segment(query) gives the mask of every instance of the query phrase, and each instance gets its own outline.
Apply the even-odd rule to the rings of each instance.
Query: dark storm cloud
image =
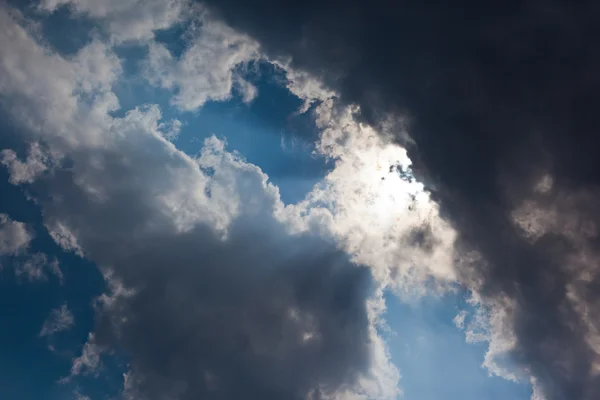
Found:
[[[578,193],[598,184],[600,167],[597,113],[600,103],[600,6],[599,2],[523,1],[293,1],[209,1],[219,15],[236,28],[253,35],[271,55],[293,55],[293,67],[310,71],[339,93],[343,102],[360,104],[363,118],[376,126],[391,115],[403,116],[414,144],[407,143],[416,174],[427,183],[432,183],[443,212],[460,233],[459,247],[478,250],[486,261],[482,266],[461,269],[464,283],[481,282],[476,289],[491,302],[507,298],[517,305],[510,317],[518,340],[512,357],[536,377],[548,400],[600,398],[600,383],[593,371],[597,355],[591,347],[584,319],[569,298],[568,287],[575,291],[593,315],[598,315],[598,266],[591,267],[591,278],[583,282],[568,265],[581,248],[596,249],[596,237],[586,237],[584,246],[563,230],[548,232],[532,242],[515,225],[511,213],[528,199],[541,196],[532,189],[545,172],[553,176],[554,186],[542,201],[552,205],[559,193]],[[599,215],[588,210],[589,202],[570,209],[569,213],[588,215],[593,224],[599,223]]]
[[[124,398],[163,399],[169,397],[180,399],[304,399],[354,388],[360,376],[367,376],[372,366],[373,339],[367,301],[373,289],[369,270],[355,265],[334,244],[309,235],[291,235],[268,211],[255,218],[241,216],[231,225],[226,241],[207,225],[199,224],[189,231],[181,232],[159,211],[143,177],[157,181],[155,172],[164,168],[163,163],[147,164],[157,159],[130,151],[124,142],[119,149],[75,152],[65,168],[58,168],[33,183],[30,189],[42,206],[49,225],[57,221],[71,228],[87,257],[110,272],[110,281],[135,291],[134,296],[124,296],[117,291],[99,303],[93,346],[99,349],[115,349],[130,362]],[[102,201],[80,186],[83,178],[89,187],[101,188]],[[172,159],[166,162],[183,169],[187,166]],[[254,202],[252,193],[244,192],[247,202]],[[252,174],[239,177],[252,184]],[[152,140],[146,139],[145,148],[152,147]],[[86,371],[73,367],[76,374]],[[268,210],[266,194],[262,201]]]
[[[368,320],[365,300],[369,290],[368,270],[350,267],[344,256],[321,244],[300,238],[283,242],[267,234],[237,232],[225,243],[216,240],[210,232],[199,230],[180,236],[157,237],[114,263],[126,285],[139,290],[132,299],[119,299],[100,315],[97,337],[100,344],[121,345],[131,359],[131,381],[136,384],[133,393],[149,399],[160,399],[173,395],[181,399],[236,399],[304,399],[316,390],[332,391],[352,385],[359,374],[365,372],[370,365]]]

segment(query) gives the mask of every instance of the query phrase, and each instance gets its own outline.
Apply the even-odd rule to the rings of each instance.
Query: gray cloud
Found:
[[[6,265],[10,265],[16,277],[20,279],[25,278],[28,282],[40,281],[44,281],[48,279],[48,273],[55,275],[62,285],[63,279],[63,275],[57,260],[53,259],[49,260],[46,254],[40,252],[30,253],[29,250],[31,241],[34,239],[35,235],[33,231],[27,224],[17,221],[12,220],[7,214],[0,214],[0,268]]]
[[[371,302],[379,297],[369,269],[355,265],[335,244],[314,232],[295,233],[280,217],[284,209],[277,190],[259,168],[226,151],[224,142],[209,137],[198,159],[189,158],[166,140],[158,106],[143,106],[118,119],[108,114],[118,106],[116,98],[110,89],[120,73],[119,59],[105,46],[95,41],[68,59],[44,50],[3,10],[0,15],[7,27],[0,35],[0,55],[14,62],[0,70],[2,96],[21,99],[11,110],[16,122],[25,128],[24,138],[33,138],[48,147],[53,166],[28,183],[27,192],[42,207],[44,222],[60,245],[83,254],[99,266],[111,289],[97,302],[97,324],[64,382],[99,370],[103,354],[116,352],[130,362],[123,396],[131,398],[286,398],[335,398],[344,396],[393,398],[397,393],[398,375],[376,330],[378,311]],[[34,121],[44,121],[44,129],[36,129]],[[9,40],[6,32],[13,33],[19,40]],[[19,76],[23,85],[12,84]],[[57,116],[52,110],[64,110]]]
[[[42,281],[46,281],[49,273],[55,276],[62,285],[64,277],[59,265],[58,260],[55,258],[49,260],[47,255],[43,253],[38,252],[18,259],[13,263],[15,276],[21,279],[25,278],[28,282]]]
[[[19,160],[16,153],[11,150],[3,150],[0,154],[1,158],[0,161],[9,171],[10,175],[10,182],[14,184],[27,183],[31,183],[40,174],[47,170],[48,157],[43,152],[38,143],[35,143],[30,145],[27,159],[23,163]]]
[[[16,255],[25,251],[29,246],[30,242],[33,238],[33,233],[24,223],[11,220],[7,214],[0,214],[0,255]]]
[[[337,93],[346,104],[359,104],[364,120],[375,126],[385,125],[393,114],[407,126],[411,141],[399,133],[396,140],[407,145],[415,174],[431,188],[444,216],[458,232],[457,251],[475,262],[458,264],[459,281],[475,292],[476,302],[489,310],[490,352],[501,342],[510,344],[503,353],[516,363],[523,376],[532,375],[536,388],[535,395],[553,400],[598,398],[600,390],[597,367],[598,353],[592,316],[598,314],[598,292],[594,290],[600,280],[596,254],[598,215],[596,211],[599,164],[596,109],[600,103],[598,84],[599,53],[596,49],[598,6],[594,1],[575,4],[561,1],[479,2],[470,1],[452,2],[326,1],[280,2],[268,0],[250,3],[233,0],[209,1],[227,22],[256,38],[270,55],[291,55],[293,68],[307,71]],[[533,237],[513,216],[527,204],[531,215],[554,213],[555,229],[538,228],[539,235]],[[575,237],[566,221],[587,220],[577,228],[592,234]],[[552,176],[553,190],[541,190],[539,181]],[[592,200],[585,202],[564,201],[584,193]],[[534,228],[540,221],[529,221]]]
[[[74,323],[74,318],[70,310],[68,309],[67,304],[63,304],[58,308],[52,310],[45,321],[39,334],[40,337],[49,336],[59,332],[67,330],[73,327]]]
[[[111,282],[118,282],[120,289],[99,300],[97,326],[91,346],[95,349],[117,348],[131,360],[127,392],[143,398],[158,399],[171,394],[182,399],[202,397],[211,398],[264,397],[303,398],[317,389],[328,395],[355,386],[359,376],[368,375],[373,362],[373,334],[367,302],[372,293],[369,270],[352,265],[335,246],[315,237],[288,234],[284,226],[266,213],[249,219],[240,216],[228,229],[226,240],[208,226],[201,225],[182,232],[162,218],[156,219],[156,212],[140,188],[120,186],[119,181],[132,182],[131,169],[107,155],[100,174],[105,182],[102,204],[95,204],[67,173],[58,171],[35,182],[33,190],[37,198],[63,198],[61,202],[42,202],[47,218],[60,221],[77,233],[78,241],[89,257],[103,267]],[[100,364],[74,362],[74,376]],[[128,208],[127,204],[136,204],[135,210]]]
[[[370,334],[366,302],[369,292],[369,271],[351,266],[343,255],[328,246],[301,237],[284,240],[270,232],[232,232],[227,242],[222,243],[203,228],[184,235],[156,237],[114,263],[117,277],[122,277],[126,286],[137,293],[131,297],[117,297],[101,308],[97,342],[101,344],[119,344],[131,357],[130,379],[137,383],[134,390],[142,398],[162,398],[172,393],[183,399],[202,397],[207,398],[304,398],[316,389],[331,393],[354,384],[354,379],[370,367]]]

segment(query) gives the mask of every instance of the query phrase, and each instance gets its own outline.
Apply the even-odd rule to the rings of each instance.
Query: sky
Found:
[[[96,400],[282,399],[313,400],[591,400],[600,398],[599,185],[595,111],[600,103],[600,54],[595,46],[600,8],[592,2],[530,1],[375,1],[101,0],[0,0],[0,395],[1,399]]]

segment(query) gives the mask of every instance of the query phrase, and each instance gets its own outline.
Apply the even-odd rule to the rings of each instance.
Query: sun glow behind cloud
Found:
[[[364,155],[365,164],[358,176],[365,190],[365,197],[370,200],[365,202],[366,210],[384,224],[394,225],[402,215],[413,208],[413,202],[426,202],[430,199],[424,189],[424,185],[416,181],[405,172],[410,168],[411,162],[408,158],[404,149],[396,145],[388,145],[378,150]],[[371,163],[376,160],[374,165]]]
[[[435,282],[434,286],[442,290],[455,282],[454,259],[454,247],[455,233],[451,226],[439,216],[439,205],[432,200],[425,187],[412,176],[410,168],[411,164],[405,149],[389,140],[389,132],[377,132],[374,128],[361,123],[356,117],[359,109],[353,106],[339,107],[333,99],[327,99],[314,108],[315,122],[321,133],[316,146],[317,151],[334,161],[334,167],[303,201],[285,208],[284,217],[302,225],[299,229],[315,229],[328,232],[353,258],[355,262],[371,267],[376,278],[382,285],[400,293],[410,292],[416,293],[425,291],[425,282]]]

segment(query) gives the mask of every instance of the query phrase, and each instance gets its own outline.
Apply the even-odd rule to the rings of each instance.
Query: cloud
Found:
[[[274,61],[276,65],[284,69],[287,88],[304,102],[297,113],[308,113],[314,120],[319,134],[314,151],[334,163],[333,169],[307,195],[303,201],[286,207],[284,215],[296,229],[317,230],[330,237],[357,262],[371,267],[378,282],[401,296],[416,296],[432,293],[438,294],[453,287],[457,279],[455,264],[461,262],[454,248],[456,232],[441,216],[439,206],[431,196],[430,190],[414,178],[412,170],[412,161],[408,158],[406,150],[393,141],[393,136],[384,124],[377,129],[361,122],[359,107],[345,104],[331,91],[323,87],[314,76],[294,70],[289,63]]]
[[[95,334],[90,333],[87,340],[82,349],[81,355],[73,359],[70,375],[68,377],[61,379],[61,383],[67,383],[74,377],[79,375],[96,374],[101,362],[101,354],[104,350],[95,343]]]
[[[137,40],[148,40],[154,38],[154,31],[166,29],[177,23],[188,6],[188,2],[184,0],[145,0],[142,7],[139,1],[135,0],[118,1],[110,0],[42,0],[39,5],[39,9],[46,12],[53,12],[62,7],[67,7],[76,15],[84,15],[101,22],[104,28],[113,40],[117,42]]]
[[[145,74],[150,82],[161,87],[175,91],[175,96],[170,101],[182,110],[191,111],[199,108],[209,101],[221,101],[230,99],[235,86],[241,93],[244,102],[249,102],[257,95],[257,89],[250,83],[244,80],[238,70],[250,62],[259,59],[258,44],[248,37],[238,33],[219,21],[212,19],[201,10],[189,29],[188,35],[192,37],[188,46],[180,58],[176,60],[165,45],[157,43],[150,44],[149,54],[145,67]]]
[[[14,221],[6,214],[0,214],[0,256],[5,255],[17,255],[25,252],[34,236],[32,231],[23,222]]]
[[[207,1],[231,25],[255,38],[269,56],[284,54],[291,58],[290,67],[309,73],[338,95],[344,105],[357,105],[362,119],[378,129],[392,121],[394,139],[407,147],[414,174],[430,189],[432,197],[440,206],[440,212],[456,232],[457,280],[475,293],[492,315],[503,315],[502,322],[490,324],[493,336],[504,337],[504,332],[514,332],[509,358],[535,382],[535,398],[543,396],[550,400],[597,398],[600,388],[595,365],[594,329],[587,326],[590,316],[597,313],[598,301],[589,288],[598,283],[598,265],[590,262],[582,279],[581,260],[594,260],[595,235],[576,240],[565,221],[589,221],[588,226],[577,225],[586,232],[599,222],[591,204],[565,201],[563,197],[578,197],[583,191],[597,202],[599,160],[596,153],[598,125],[594,113],[599,101],[596,72],[600,63],[591,35],[598,10],[592,3],[573,7],[563,2],[524,2],[509,7],[504,1],[479,4],[469,1],[450,6],[444,1],[415,2],[396,4],[388,2],[299,2],[292,5],[266,0],[259,7],[237,0]]]
[[[17,278],[21,278],[25,277],[29,282],[42,281],[46,281],[48,278],[48,273],[53,274],[59,281],[61,285],[64,281],[64,277],[59,265],[58,261],[56,258],[49,260],[46,254],[40,252],[29,255],[15,263],[14,268],[14,273]]]
[[[155,253],[145,246],[116,263],[114,269],[136,293],[133,297],[112,297],[108,307],[102,307],[97,340],[101,343],[118,343],[127,348],[132,359],[130,374],[139,397],[160,398],[170,395],[180,398],[191,398],[200,396],[235,398],[244,393],[252,398],[264,396],[302,398],[317,389],[325,393],[354,385],[355,376],[368,375],[372,354],[368,312],[365,301],[369,291],[368,271],[350,265],[341,254],[307,238],[292,236],[282,241],[283,233],[252,231],[252,236],[261,238],[264,246],[249,240],[249,233],[230,231],[227,242],[221,242],[202,229],[175,236],[160,235],[146,243],[158,249]],[[198,260],[199,266],[188,265],[187,259]],[[144,265],[144,269],[124,267],[128,265]],[[294,248],[292,255],[280,249]]]
[[[90,400],[92,399],[88,396],[82,394],[78,391],[75,391],[74,396],[74,400]]]
[[[6,214],[0,214],[0,257],[9,257],[9,261],[17,278],[25,277],[30,282],[48,280],[48,273],[55,275],[62,284],[64,278],[57,260],[55,259],[49,260],[45,254],[38,252],[31,254],[29,253],[30,243],[34,239],[35,235],[33,231],[27,224],[13,220]],[[0,263],[0,269],[4,264]]]
[[[107,46],[95,41],[69,59],[45,51],[12,19],[1,11],[6,27],[0,34],[0,43],[12,43],[0,49],[0,54],[12,61],[1,71],[6,77],[0,88],[2,96],[20,98],[11,109],[14,120],[27,130],[23,137],[44,143],[52,157],[52,173],[38,174],[26,189],[43,210],[44,222],[61,245],[79,250],[100,267],[111,289],[97,300],[97,326],[73,364],[69,378],[98,373],[103,353],[117,350],[130,362],[124,395],[134,398],[297,398],[394,398],[398,392],[398,374],[377,331],[381,293],[368,268],[353,263],[334,241],[310,230],[297,231],[282,217],[284,210],[277,187],[269,183],[267,175],[237,154],[226,151],[225,141],[208,137],[198,158],[190,158],[165,139],[160,108],[150,105],[138,107],[117,118],[108,114],[119,104],[109,88],[118,79],[119,61]],[[36,64],[35,69],[20,68],[19,62],[25,59]],[[85,84],[94,71],[103,71],[91,84]],[[9,82],[12,75],[21,79],[23,87]],[[38,129],[35,121],[44,121],[44,129]],[[51,113],[63,109],[58,117]]]
[[[56,333],[64,331],[71,329],[74,325],[74,318],[70,310],[68,309],[67,304],[63,304],[59,308],[51,310],[50,314],[45,321],[39,334],[40,337],[50,336]]]
[[[26,183],[30,183],[34,181],[36,177],[48,169],[47,162],[48,162],[48,158],[41,149],[38,143],[34,143],[30,145],[27,158],[25,162],[21,162],[14,151],[10,150],[3,150],[1,153],[1,158],[0,162],[7,167],[10,175],[9,182],[15,184]]]
[[[58,56],[37,43],[25,28],[14,21],[20,20],[11,9],[3,9],[0,18],[4,31],[0,36],[1,54],[4,62],[0,67],[0,84],[2,96],[2,105],[8,113],[20,113],[20,124],[24,126],[21,135],[29,142],[37,143],[40,134],[47,130],[55,133],[55,138],[74,146],[81,139],[101,141],[102,132],[93,129],[105,116],[107,112],[118,107],[118,100],[109,87],[120,72],[121,68],[118,58],[110,51],[108,46],[99,41],[93,41],[69,59]],[[26,160],[16,165],[11,150],[6,150],[3,154],[11,158],[3,160],[10,162],[13,171],[15,166],[25,164],[31,167],[32,162]],[[57,146],[48,146],[49,160],[56,161],[60,159],[61,155]],[[30,155],[36,166],[42,155]],[[81,125],[85,121],[94,121],[96,124]],[[46,152],[43,145],[34,149]],[[82,130],[86,130],[86,135],[78,135]],[[32,77],[36,78],[35,85],[31,84]],[[94,96],[84,96],[94,91]]]
[[[424,186],[410,177],[410,162],[403,148],[384,139],[373,129],[358,122],[353,108],[343,108],[336,110],[335,101],[327,101],[315,107],[314,111],[321,133],[316,150],[336,161],[334,168],[308,195],[306,199],[298,204],[289,206],[286,211],[295,217],[295,221],[306,229],[319,229],[328,233],[358,262],[370,266],[377,280],[400,294],[421,295],[427,293],[429,289],[447,290],[456,281],[454,246],[455,232],[439,215],[439,209]]]
[[[66,251],[70,251],[82,257],[84,256],[83,251],[79,245],[76,238],[69,230],[66,226],[62,224],[58,221],[53,221],[51,225],[47,225],[46,227],[50,235],[56,244],[58,244],[62,249]]]

